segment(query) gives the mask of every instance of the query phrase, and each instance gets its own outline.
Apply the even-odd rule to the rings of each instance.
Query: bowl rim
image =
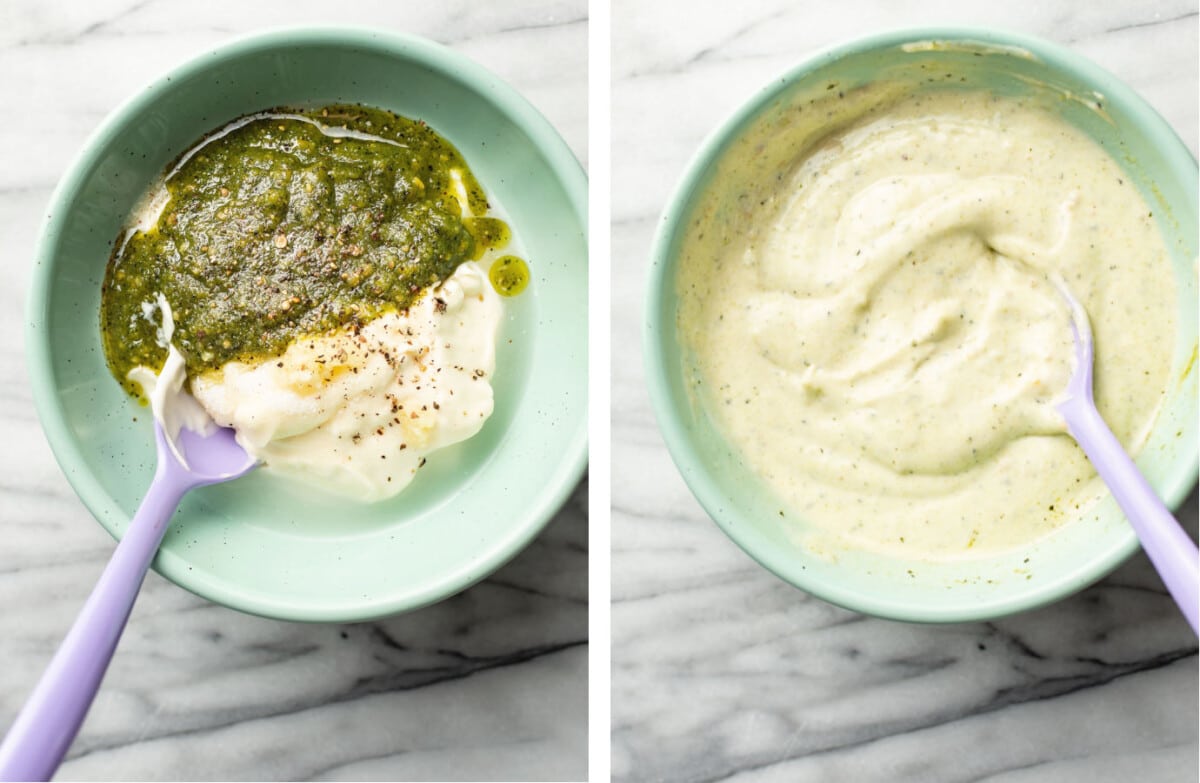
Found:
[[[1104,94],[1107,103],[1126,106],[1146,133],[1182,171],[1192,171],[1188,186],[1193,204],[1197,199],[1196,160],[1170,124],[1143,98],[1108,71],[1083,56],[1048,40],[1009,31],[961,26],[902,27],[822,46],[765,84],[735,108],[705,138],[684,169],[659,217],[651,247],[642,335],[644,366],[652,407],[667,449],[690,491],[721,530],[751,558],[783,580],[823,600],[854,611],[893,620],[922,623],[949,623],[988,620],[1032,609],[1057,601],[1104,578],[1141,547],[1135,533],[1127,524],[1102,556],[1069,569],[1031,589],[959,606],[918,605],[824,581],[803,568],[800,561],[784,555],[744,520],[750,517],[718,490],[713,474],[694,449],[684,421],[672,403],[663,343],[674,336],[674,326],[663,321],[667,293],[674,299],[675,264],[669,253],[679,228],[685,224],[693,200],[712,166],[738,134],[777,98],[815,70],[845,56],[927,41],[950,41],[991,47],[999,55],[1011,56],[1010,49],[1024,50],[1053,70],[1069,74]],[[1200,475],[1200,449],[1194,449],[1188,458],[1179,460],[1164,481],[1161,491],[1169,507],[1175,507],[1186,498]]]
[[[89,468],[66,424],[65,408],[55,390],[47,316],[52,288],[53,253],[79,187],[99,163],[101,149],[119,128],[185,79],[205,72],[216,63],[250,54],[306,44],[367,50],[417,63],[463,85],[509,117],[531,139],[561,183],[587,245],[587,177],[580,162],[548,119],[506,81],[465,55],[426,38],[402,32],[349,25],[298,25],[267,28],[236,36],[187,58],[149,81],[115,107],[86,138],[54,188],[36,238],[33,269],[26,304],[24,344],[35,409],[53,455],[75,493],[105,530],[118,540],[122,537],[104,519],[129,521]],[[318,609],[284,599],[269,599],[241,593],[236,585],[194,577],[185,569],[165,566],[157,556],[151,566],[175,584],[203,598],[240,611],[269,618],[303,622],[356,622],[373,620],[413,610],[441,601],[483,580],[518,554],[543,530],[578,485],[586,470],[588,455],[587,418],[569,439],[559,468],[528,502],[524,520],[485,557],[473,560],[469,569],[462,569],[401,595],[365,600],[347,600]]]

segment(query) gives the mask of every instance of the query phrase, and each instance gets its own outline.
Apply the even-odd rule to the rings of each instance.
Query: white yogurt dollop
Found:
[[[157,418],[171,434],[182,426],[200,430],[213,422],[236,430],[238,442],[267,469],[333,492],[369,502],[394,496],[409,484],[430,453],[475,435],[493,411],[492,375],[495,368],[495,344],[503,305],[478,265],[470,261],[403,313],[387,313],[358,326],[294,341],[283,354],[254,364],[235,362],[191,380],[193,398],[184,391],[184,358],[173,345],[160,373],[141,366],[129,374],[143,386]],[[167,339],[169,343],[170,306],[160,301]]]
[[[220,370],[193,379],[193,394],[218,423],[235,429],[242,446],[271,470],[362,500],[373,501],[394,495],[408,485],[429,453],[477,434],[494,408],[490,379],[495,367],[495,342],[502,308],[499,299],[475,263],[466,263],[440,287],[429,292],[405,313],[388,313],[362,325],[294,342],[283,355],[252,365],[232,361]]]

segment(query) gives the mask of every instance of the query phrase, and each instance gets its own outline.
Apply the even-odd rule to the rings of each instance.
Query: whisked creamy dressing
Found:
[[[1060,273],[1091,315],[1096,337],[1096,398],[1102,413],[1131,453],[1141,448],[1165,393],[1174,333],[1173,288],[1168,255],[1150,208],[1120,168],[1097,144],[1035,102],[970,91],[906,92],[900,84],[877,86],[777,111],[730,149],[696,211],[677,280],[681,300],[678,323],[699,401],[749,466],[782,501],[785,520],[810,549],[829,552],[847,546],[918,558],[942,559],[985,554],[1027,544],[1072,518],[1106,492],[1053,407],[1072,372],[1070,312],[1048,277]]]

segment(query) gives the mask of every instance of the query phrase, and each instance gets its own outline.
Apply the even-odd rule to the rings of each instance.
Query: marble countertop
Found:
[[[1194,0],[1120,4],[1045,0],[1035,3],[851,0],[829,3],[752,0],[724,5],[616,0],[613,4],[613,272],[612,772],[615,780],[746,781],[985,781],[1009,783],[1076,781],[1197,781],[1197,643],[1141,554],[1101,583],[1055,606],[989,623],[928,627],[865,618],[803,594],[758,567],[710,522],[675,470],[653,421],[640,358],[618,348],[638,345],[650,239],[664,202],[702,138],[754,91],[814,49],[874,30],[931,24],[1011,28],[1060,42],[1111,70],[1147,98],[1196,152],[1197,132],[1197,8]],[[1193,493],[1181,514],[1195,537],[1197,496]]]
[[[59,779],[145,780],[150,779],[583,779],[587,768],[587,518],[585,482],[534,544],[490,579],[442,604],[379,623],[313,626],[263,620],[210,604],[150,574],[107,678]],[[417,33],[449,45],[493,70],[529,98],[554,124],[586,166],[587,9],[584,0],[532,0],[483,6],[463,0],[434,3],[330,3],[143,0],[102,0],[94,2],[16,0],[0,4],[0,90],[9,118],[0,129],[0,227],[7,249],[0,270],[0,330],[14,337],[0,345],[0,519],[0,605],[4,606],[0,653],[0,726],[7,727],[55,649],[112,551],[113,543],[78,500],[59,471],[36,421],[20,338],[36,231],[52,188],[75,152],[104,115],[155,75],[235,35],[288,23],[353,23]]]

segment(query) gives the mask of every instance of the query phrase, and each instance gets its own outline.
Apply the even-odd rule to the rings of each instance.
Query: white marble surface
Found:
[[[1197,6],[1194,0],[1135,3],[933,1],[929,2],[748,0],[722,4],[615,0],[613,7],[613,447],[612,772],[615,780],[864,781],[1051,783],[1062,781],[1197,781],[1197,646],[1142,555],[1101,583],[1059,605],[992,623],[930,628],[864,618],[802,594],[759,568],[711,523],[678,476],[653,422],[638,349],[648,250],[657,215],[699,141],[743,100],[812,49],[876,29],[927,24],[968,24],[1011,28],[1062,42],[1119,75],[1152,102],[1195,151],[1197,136]],[[1196,494],[1184,513],[1195,536]]]
[[[438,606],[383,622],[350,626],[307,626],[262,620],[209,604],[151,573],[100,695],[59,779],[582,779],[587,773],[587,524],[585,483],[532,547],[486,582]],[[83,140],[106,113],[156,74],[237,34],[286,23],[356,22],[426,35],[477,60],[522,91],[556,126],[586,165],[586,2],[534,0],[487,5],[461,0],[440,3],[122,0],[87,2],[7,0],[0,5],[0,93],[9,117],[0,128],[0,233],[6,240],[0,275],[0,330],[14,338],[0,343],[0,604],[0,728],[7,727],[108,558],[113,543],[75,497],[50,454],[35,417],[19,338],[36,230],[52,187]]]

